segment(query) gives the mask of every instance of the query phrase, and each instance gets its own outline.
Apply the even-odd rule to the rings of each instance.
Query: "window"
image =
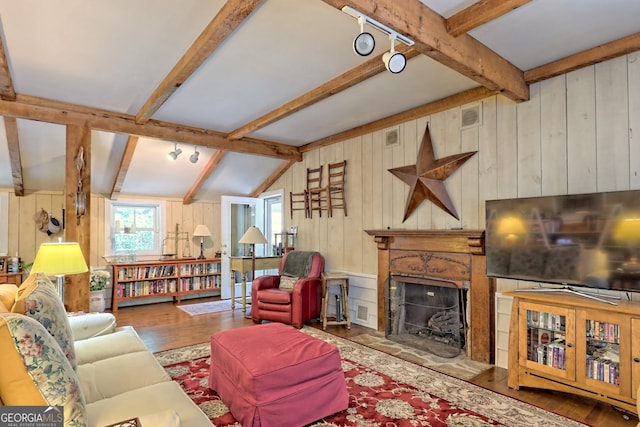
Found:
[[[275,243],[275,233],[280,233],[283,227],[282,206],[282,196],[279,194],[267,197],[264,198],[265,206],[265,235],[269,243],[268,247],[272,248]],[[269,253],[264,254],[267,256],[272,255]]]
[[[162,238],[163,232],[161,219],[165,204],[161,202],[137,201],[119,201],[106,203],[105,217],[110,227],[105,227],[106,232],[111,234],[106,241],[111,242],[107,252],[111,255],[133,254],[138,255],[154,255],[162,253]]]

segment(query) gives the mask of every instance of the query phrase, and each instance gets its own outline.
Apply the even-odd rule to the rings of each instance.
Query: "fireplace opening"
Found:
[[[404,345],[430,352],[441,357],[450,358],[456,357],[465,348],[467,327],[466,314],[466,290],[463,282],[427,279],[419,277],[397,275],[393,275],[387,282],[385,293],[385,311],[387,324],[385,330],[386,338]]]

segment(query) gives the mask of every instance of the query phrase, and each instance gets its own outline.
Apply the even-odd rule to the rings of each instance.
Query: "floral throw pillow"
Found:
[[[280,277],[280,281],[279,288],[282,289],[293,289],[295,285],[298,280],[298,277],[293,277],[284,275]]]
[[[19,313],[0,313],[0,383],[0,399],[6,406],[63,406],[64,426],[75,427],[86,426],[88,423],[84,398],[78,377],[57,343],[38,321]]]
[[[30,275],[28,279],[24,281],[18,289],[16,300],[10,311],[26,315],[40,322],[54,339],[55,339],[75,370],[76,362],[75,349],[73,339],[73,334],[64,305],[58,295],[52,282],[44,275],[39,273]]]

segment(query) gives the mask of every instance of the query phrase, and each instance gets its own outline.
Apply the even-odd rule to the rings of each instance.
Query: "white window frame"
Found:
[[[166,209],[166,202],[161,200],[126,198],[121,198],[115,201],[105,200],[104,227],[104,252],[105,256],[113,256],[117,255],[113,248],[113,242],[112,238],[115,232],[115,224],[112,223],[112,218],[113,206],[155,206],[157,210],[157,217],[156,219],[157,227],[155,231],[155,246],[157,249],[153,251],[136,251],[135,256],[161,256],[163,248],[162,246],[164,233],[164,220]]]

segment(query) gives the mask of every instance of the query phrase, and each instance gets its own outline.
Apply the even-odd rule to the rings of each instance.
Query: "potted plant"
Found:
[[[103,312],[105,309],[105,293],[104,289],[106,288],[110,275],[109,271],[105,270],[94,270],[92,269],[90,273],[90,312]]]

